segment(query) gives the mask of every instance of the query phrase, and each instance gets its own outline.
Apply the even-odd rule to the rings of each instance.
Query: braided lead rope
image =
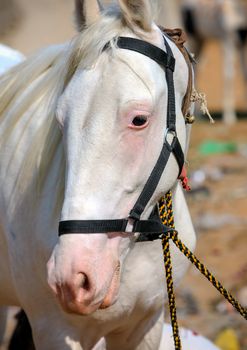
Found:
[[[175,350],[182,350],[180,335],[179,334],[179,329],[177,319],[176,309],[175,296],[173,287],[172,268],[170,249],[169,243],[170,235],[166,234],[162,234],[162,245],[163,249],[164,263],[166,275],[166,280],[168,297],[170,314],[172,328],[173,332],[173,336],[175,348]],[[159,205],[160,216],[163,224],[175,230],[175,227],[172,206],[172,196],[171,192],[167,192],[165,199],[164,197],[160,200]]]
[[[247,309],[242,306],[224,287],[212,274],[199,260],[182,242],[178,237],[178,233],[174,230],[170,235],[170,237],[179,249],[192,263],[211,283],[228,301],[230,303],[231,303],[234,308],[247,320]]]
[[[191,262],[211,283],[233,306],[247,321],[247,309],[242,306],[223,286],[213,275],[185,245],[182,242],[178,237],[178,233],[175,229],[173,212],[172,203],[172,194],[170,190],[165,197],[162,197],[159,203],[159,211],[161,220],[163,224],[168,226],[173,229],[165,235],[162,236],[162,241],[166,274],[168,296],[172,327],[173,331],[175,350],[181,350],[181,340],[180,342],[176,313],[175,297],[173,289],[172,272],[171,259],[169,247],[169,240],[170,238],[179,249]]]

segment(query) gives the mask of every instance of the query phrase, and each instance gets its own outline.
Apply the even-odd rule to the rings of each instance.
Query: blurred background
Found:
[[[206,93],[209,109],[216,122],[213,126],[206,117],[201,117],[198,105],[197,120],[193,126],[191,145],[188,157],[188,168],[193,190],[187,194],[187,198],[198,237],[196,254],[246,308],[247,304],[247,151],[247,0],[157,0],[157,23],[169,28],[184,27],[188,34],[188,46],[194,54],[197,62],[196,71],[196,82],[197,90]],[[44,46],[69,40],[76,34],[73,19],[73,0],[0,0],[0,42],[12,47],[27,55]],[[206,336],[217,343],[222,350],[247,350],[247,328],[245,322],[192,266],[177,292],[178,298],[178,316],[180,324]]]

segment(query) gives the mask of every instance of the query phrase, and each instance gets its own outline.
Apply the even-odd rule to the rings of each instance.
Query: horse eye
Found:
[[[134,126],[138,127],[142,126],[146,124],[148,119],[147,116],[145,116],[139,115],[141,116],[137,116],[133,119],[132,124]]]

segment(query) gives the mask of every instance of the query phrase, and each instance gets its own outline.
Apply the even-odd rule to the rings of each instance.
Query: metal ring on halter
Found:
[[[165,130],[165,137],[164,135],[165,142],[169,144],[168,139],[167,139],[169,134],[171,134],[173,136],[173,140],[175,138],[177,138],[177,134],[176,130],[172,130],[168,128]]]

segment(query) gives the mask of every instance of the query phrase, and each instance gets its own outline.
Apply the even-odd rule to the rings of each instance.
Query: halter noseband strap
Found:
[[[120,232],[141,232],[141,238],[137,241],[153,240],[159,238],[161,234],[169,231],[170,229],[161,223],[156,207],[148,220],[141,220],[141,217],[159,182],[171,154],[172,153],[177,161],[179,168],[179,175],[181,174],[184,163],[184,154],[176,133],[176,117],[175,94],[173,74],[175,67],[175,59],[171,49],[167,41],[164,36],[166,52],[155,46],[145,41],[128,37],[119,37],[117,40],[117,48],[131,50],[142,54],[150,58],[159,64],[165,71],[168,90],[167,117],[167,124],[165,133],[163,146],[159,157],[142,191],[130,213],[128,218],[113,220],[73,220],[61,221],[59,224],[59,235],[75,233],[97,233]],[[172,135],[172,143],[168,142],[168,135]],[[129,231],[128,224],[131,223],[131,230]],[[109,43],[105,48],[106,50],[109,46]]]

